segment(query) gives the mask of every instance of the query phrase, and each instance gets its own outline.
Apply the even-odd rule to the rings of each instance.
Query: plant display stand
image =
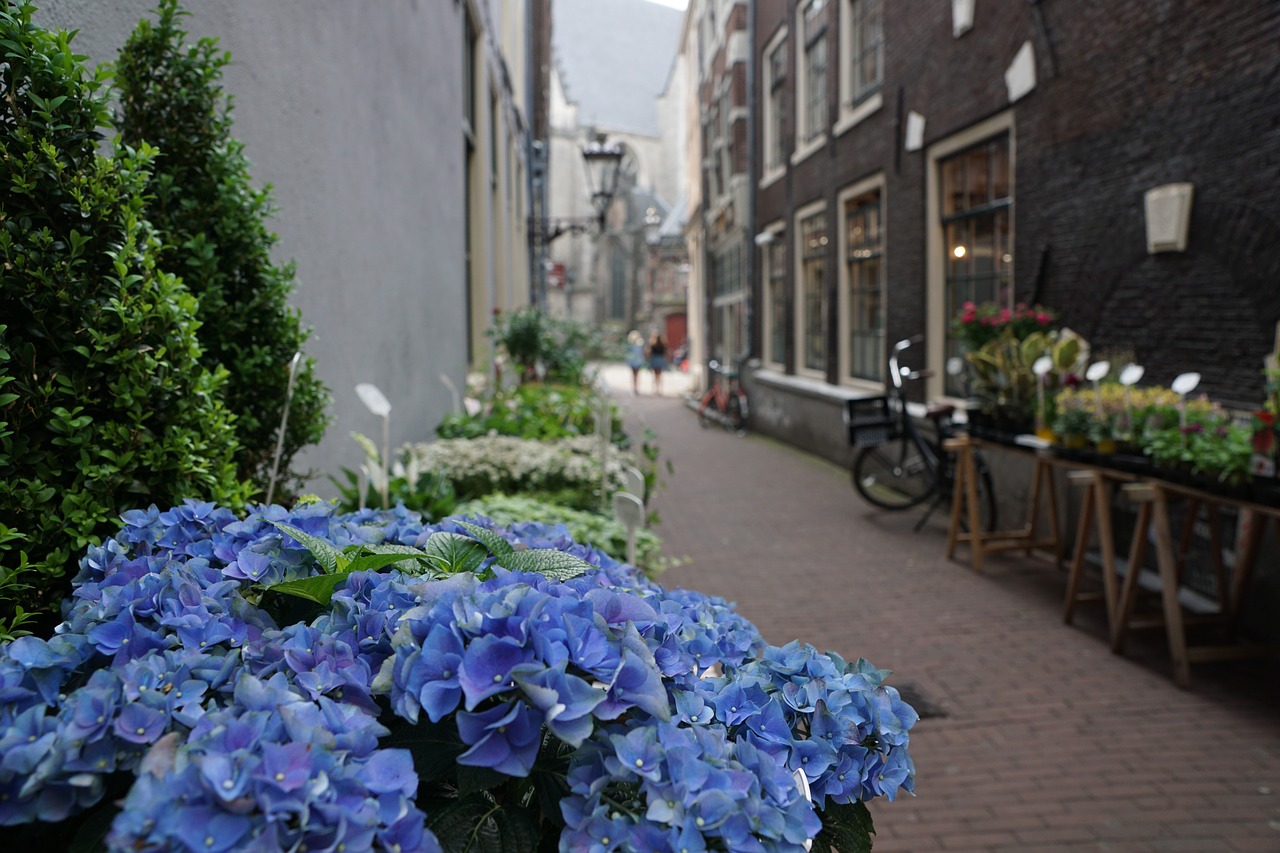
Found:
[[[986,555],[999,552],[1050,550],[1061,567],[1061,541],[1054,479],[1056,467],[1066,468],[1069,481],[1084,489],[1063,604],[1063,620],[1070,624],[1079,602],[1104,601],[1112,650],[1120,654],[1131,631],[1147,628],[1164,628],[1178,686],[1189,687],[1191,663],[1275,655],[1277,647],[1239,642],[1236,629],[1245,596],[1256,563],[1265,529],[1272,520],[1280,531],[1280,507],[1114,468],[1056,457],[1051,452],[964,436],[948,440],[943,447],[956,455],[956,473],[946,556],[954,560],[957,544],[968,544],[973,571],[982,572]],[[1026,523],[1024,529],[984,532],[978,522],[974,449],[999,449],[1035,458]],[[1218,603],[1193,593],[1184,581],[1196,526],[1201,520],[1208,532],[1209,563]],[[1137,518],[1127,560],[1117,558],[1112,520],[1113,494],[1117,490],[1137,507]],[[1223,513],[1229,507],[1249,514],[1231,570],[1224,559]],[[1101,591],[1083,589],[1089,544],[1095,539],[1100,553]],[[1189,642],[1187,628],[1212,627],[1218,632],[1217,642]],[[1136,601],[1144,588],[1160,601],[1154,613],[1138,613]],[[1047,502],[1050,528],[1046,537],[1037,532],[1042,501]],[[1182,503],[1186,506],[1176,543],[1171,511]],[[1143,571],[1150,547],[1155,549],[1157,572]],[[969,530],[961,530],[961,519],[967,521]]]
[[[1139,510],[1128,565],[1112,621],[1111,639],[1113,652],[1122,653],[1128,633],[1139,628],[1164,626],[1173,665],[1175,682],[1182,687],[1190,686],[1190,663],[1275,655],[1276,647],[1238,642],[1236,630],[1244,595],[1253,572],[1268,518],[1275,521],[1280,530],[1280,508],[1241,501],[1158,480],[1143,480],[1123,487],[1129,498],[1138,504]],[[1219,605],[1214,611],[1197,611],[1188,607],[1182,592],[1193,526],[1202,513],[1209,531],[1209,552]],[[1134,614],[1142,567],[1149,545],[1154,545],[1157,559],[1161,613],[1151,620]],[[1240,546],[1233,571],[1228,573],[1222,554],[1222,508],[1231,507],[1251,513],[1251,519]],[[1222,643],[1189,645],[1186,628],[1201,625],[1217,626],[1226,633]],[[1187,501],[1185,521],[1176,549],[1170,515],[1170,504],[1180,499]]]
[[[986,532],[982,529],[977,491],[977,476],[973,452],[976,447],[992,446],[1027,453],[1026,449],[1002,443],[990,444],[969,436],[960,436],[943,442],[943,449],[955,454],[955,473],[948,538],[947,559],[954,559],[957,545],[963,542],[969,546],[971,566],[975,572],[982,572],[986,554],[1022,550],[1029,556],[1037,549],[1052,552],[1056,566],[1062,566],[1062,555],[1053,456],[1034,451],[1034,465],[1028,503],[1027,521],[1023,529]],[[1041,502],[1047,505],[1049,529],[1047,537],[1038,532]],[[961,530],[961,519],[967,523],[968,531]]]

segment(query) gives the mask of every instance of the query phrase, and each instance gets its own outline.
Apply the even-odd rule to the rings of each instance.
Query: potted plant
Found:
[[[1077,395],[1064,392],[1058,399],[1058,412],[1054,427],[1054,431],[1062,446],[1070,450],[1079,450],[1088,447],[1094,421],[1093,416]]]

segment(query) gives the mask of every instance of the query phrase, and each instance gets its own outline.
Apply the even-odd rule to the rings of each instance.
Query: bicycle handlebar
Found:
[[[900,340],[893,346],[889,361],[889,372],[894,388],[900,391],[903,387],[902,377],[905,376],[910,379],[926,378],[934,374],[927,371],[920,371],[914,372],[900,368],[898,364],[898,354],[908,349],[911,345],[922,343],[925,337],[921,334],[917,334],[906,339]]]

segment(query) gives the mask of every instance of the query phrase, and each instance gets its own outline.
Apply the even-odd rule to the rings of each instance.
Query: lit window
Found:
[[[1011,236],[1011,209],[1009,135],[1003,134],[939,161],[941,184],[941,208],[945,253],[945,318],[957,316],[964,302],[996,302],[1012,307],[1012,281],[1013,247]],[[944,359],[961,354],[960,343],[952,335],[948,324]],[[959,396],[964,392],[960,380],[948,377],[946,393]]]

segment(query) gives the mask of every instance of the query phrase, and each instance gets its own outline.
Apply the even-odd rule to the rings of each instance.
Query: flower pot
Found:
[[[1061,444],[1066,448],[1072,450],[1079,450],[1088,447],[1088,440],[1086,436],[1082,435],[1068,435],[1061,437]]]
[[[1099,454],[1108,455],[1114,454],[1118,448],[1116,440],[1109,438],[1100,440],[1095,443],[1095,449]]]

